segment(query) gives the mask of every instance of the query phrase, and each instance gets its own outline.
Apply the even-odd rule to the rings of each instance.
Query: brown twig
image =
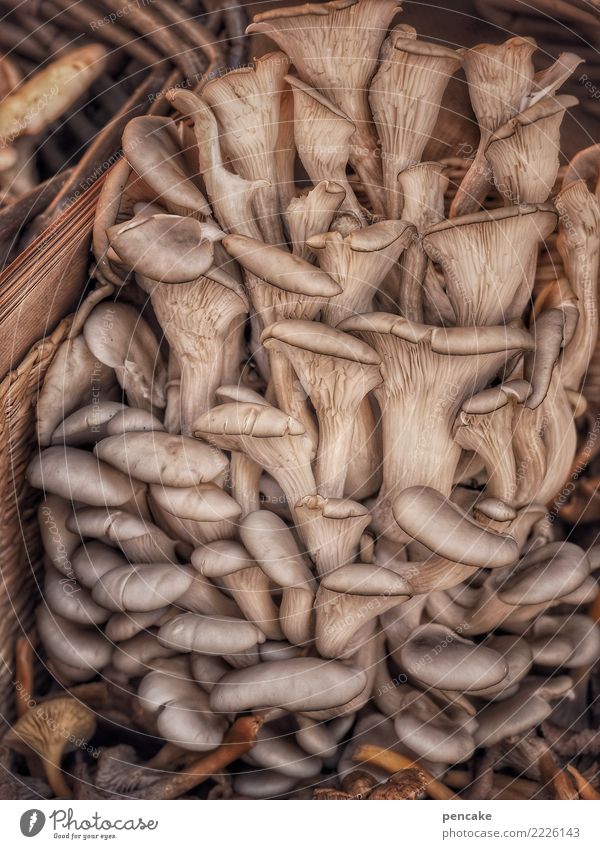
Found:
[[[353,760],[360,763],[371,763],[384,769],[390,773],[395,773],[403,769],[416,767],[420,768],[425,777],[425,788],[428,795],[433,799],[443,801],[454,800],[458,798],[447,786],[435,778],[419,761],[411,759],[395,751],[370,744],[365,744],[358,747],[353,756]]]
[[[34,684],[33,645],[31,638],[26,635],[17,639],[16,644],[16,657],[15,661],[16,671],[16,712],[19,717],[24,715],[29,708],[28,702],[33,698]]]
[[[566,772],[559,767],[549,747],[544,749],[538,757],[538,761],[543,783],[553,787],[556,800],[570,800],[579,798],[577,792],[572,782]]]
[[[570,774],[574,781],[581,799],[588,800],[600,800],[600,794],[578,770],[573,765],[567,765],[566,769]]]

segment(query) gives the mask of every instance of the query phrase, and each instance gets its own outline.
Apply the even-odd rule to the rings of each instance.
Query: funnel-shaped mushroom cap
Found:
[[[201,546],[192,553],[191,560],[193,566],[204,576],[210,578],[219,578],[237,573],[254,566],[254,562],[242,544],[232,540],[217,540],[207,545]]]
[[[0,106],[0,140],[3,148],[22,135],[36,135],[53,123],[86,92],[92,82],[104,72],[107,62],[107,53],[105,48],[99,44],[89,44],[83,47],[67,52],[28,79],[12,93],[2,99]]]
[[[372,302],[386,276],[390,273],[402,253],[415,238],[415,228],[405,221],[385,220],[364,228],[354,230],[345,236],[337,231],[318,234],[310,238],[306,244],[318,255],[320,267],[325,271],[339,284],[343,291],[327,302],[323,308],[323,320],[329,324],[336,326],[346,317],[367,312],[372,308]]]
[[[398,217],[401,207],[401,200],[396,183],[398,173],[420,162],[422,154],[435,126],[443,94],[453,74],[461,64],[460,54],[444,46],[414,38],[402,28],[395,28],[384,44],[381,64],[370,85],[369,100],[381,142],[384,183],[386,190],[386,209],[390,217]]]
[[[517,605],[546,603],[567,595],[580,587],[589,575],[589,562],[583,550],[578,546],[568,542],[556,542],[547,544],[533,550],[522,559],[512,573],[502,584],[498,591],[498,596],[504,603]]]
[[[223,244],[228,253],[233,257],[248,271],[268,283],[285,291],[300,295],[328,298],[341,293],[341,287],[327,274],[308,262],[277,247],[267,246],[262,241],[239,235],[229,235],[224,238]]]
[[[84,669],[100,670],[110,662],[112,647],[100,631],[95,629],[87,630],[59,616],[52,614],[49,609],[44,606],[39,606],[37,612],[37,626],[41,641],[50,655],[73,667]]]
[[[136,432],[107,438],[96,444],[94,451],[96,456],[134,478],[152,484],[161,484],[168,487],[194,487],[201,483],[211,481],[223,472],[227,466],[227,461],[224,455],[207,444],[196,439],[159,432],[142,433]]]
[[[556,228],[557,216],[554,207],[546,204],[514,206],[467,215],[437,224],[424,235],[423,246],[432,260],[441,264],[444,271],[447,293],[455,313],[458,325],[493,325],[505,321],[516,293],[524,285],[529,292],[533,284],[531,269],[537,255],[538,245]]]
[[[131,479],[89,452],[74,448],[59,446],[54,446],[38,453],[31,461],[27,469],[27,479],[32,486],[74,502],[81,502],[94,506],[116,506],[124,504],[133,498],[142,485]]]
[[[144,115],[131,119],[126,125],[123,135],[122,143],[125,157],[136,172],[153,191],[175,209],[183,209],[201,213],[210,217],[211,209],[205,198],[188,175],[183,154],[178,143],[176,126],[170,118]]]
[[[194,651],[206,654],[225,655],[242,653],[265,641],[265,636],[255,625],[244,620],[226,616],[205,616],[192,613],[187,613],[179,616],[162,626],[159,632],[159,639],[162,644],[183,651]]]
[[[105,573],[117,568],[127,566],[127,561],[120,552],[98,541],[89,541],[82,544],[74,554],[72,560],[73,570],[79,583],[84,587],[92,589]]]
[[[426,624],[417,629],[401,650],[402,664],[408,673],[423,684],[434,687],[453,691],[476,690],[492,686],[503,680],[508,675],[508,665],[498,652],[465,639],[444,626],[432,624]]]
[[[144,612],[157,609],[177,600],[191,585],[193,578],[192,570],[180,568],[170,563],[153,563],[151,564],[134,564],[118,567],[104,574],[92,590],[92,597],[106,609],[114,611],[135,611]]]
[[[547,200],[555,183],[559,167],[560,127],[566,109],[578,104],[577,97],[563,96],[543,98],[511,119],[493,134],[485,151],[486,158],[492,166],[494,181],[507,205],[522,203],[542,203]]]
[[[294,253],[304,259],[311,260],[313,256],[306,243],[309,238],[316,234],[328,231],[336,212],[346,196],[345,187],[331,179],[325,179],[317,182],[313,189],[292,199],[285,212],[285,216],[289,230]]]
[[[268,707],[279,707],[292,711],[305,711],[322,710],[344,705],[364,690],[367,683],[367,673],[337,661],[328,661],[317,658],[293,658],[288,660],[265,662],[250,668],[230,672],[216,685],[211,694],[210,703],[212,710],[226,713]]]
[[[36,704],[20,717],[3,737],[3,744],[16,752],[30,754],[33,750],[40,758],[48,781],[56,797],[62,799],[72,799],[72,794],[60,770],[60,763],[63,755],[80,747],[94,735],[96,727],[96,721],[92,712],[72,697],[59,697]]]
[[[394,503],[394,515],[402,530],[434,552],[453,561],[479,567],[496,568],[512,564],[518,557],[518,547],[514,537],[496,533],[481,526],[443,495],[429,487],[412,487],[402,491]]]
[[[495,745],[507,737],[520,736],[533,729],[546,719],[552,711],[551,705],[543,698],[535,694],[525,697],[520,692],[508,699],[491,703],[478,712],[477,719],[478,726],[475,735],[476,745],[488,748]]]
[[[166,371],[154,332],[134,307],[123,303],[103,302],[94,308],[84,324],[83,335],[88,348],[100,362],[112,367],[131,405],[142,409],[161,408],[165,407],[164,386],[166,379]]]
[[[309,495],[296,504],[295,512],[297,529],[310,554],[317,566],[319,574],[323,575],[353,560],[356,555],[361,537],[371,518],[368,509],[357,502],[348,499],[324,498],[320,495]]]
[[[107,230],[111,247],[126,267],[152,280],[174,284],[192,281],[205,274],[213,264],[214,246],[205,236],[203,225],[197,219],[165,214],[146,215],[140,214],[126,223],[115,225]]]
[[[47,566],[44,585],[44,598],[49,607],[53,612],[66,619],[81,625],[100,624],[106,621],[109,615],[108,610],[96,604],[87,590],[81,587],[71,578],[65,579],[57,570]]]
[[[379,366],[381,362],[379,355],[370,347],[355,337],[334,328],[316,322],[299,320],[286,320],[271,325],[263,332],[261,341],[268,346],[271,341],[280,343],[294,349],[291,353],[295,365],[300,357],[308,361],[303,369],[298,365],[301,370],[300,377],[307,373],[310,366],[310,361],[320,357],[343,361],[337,367],[352,369],[353,365],[357,367],[348,377],[359,377],[361,373],[360,366]]]

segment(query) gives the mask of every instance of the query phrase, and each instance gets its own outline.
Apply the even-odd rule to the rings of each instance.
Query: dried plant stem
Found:
[[[161,770],[166,770],[171,769],[178,763],[185,759],[190,753],[175,744],[169,742],[164,744],[154,756],[146,762],[145,766],[150,769]]]
[[[34,683],[33,656],[33,645],[31,639],[27,636],[19,638],[16,643],[16,712],[19,717],[24,715],[28,709],[28,702],[33,697]]]
[[[567,765],[566,769],[573,779],[578,791],[580,797],[584,800],[600,800],[600,794],[578,770],[573,765]]]
[[[358,747],[353,756],[354,761],[362,763],[371,763],[384,769],[391,774],[403,769],[417,767],[421,769],[426,779],[425,790],[432,799],[444,801],[458,799],[451,789],[434,777],[419,761],[411,759],[397,752],[374,745],[366,744]]]
[[[527,779],[515,777],[501,773],[494,773],[494,789],[499,792],[508,789],[516,791],[519,795],[529,799],[534,797],[540,790],[541,786],[538,782]],[[457,790],[463,789],[472,784],[473,780],[471,773],[467,770],[453,769],[446,773],[444,777],[446,784],[451,788]]]
[[[566,772],[559,767],[550,749],[549,748],[540,754],[538,761],[542,779],[542,783],[553,788],[556,799],[562,800],[577,799],[578,794],[572,782]]]

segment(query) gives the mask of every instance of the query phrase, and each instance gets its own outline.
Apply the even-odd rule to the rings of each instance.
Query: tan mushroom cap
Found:
[[[127,567],[127,561],[120,552],[98,541],[93,540],[87,542],[80,546],[74,554],[72,560],[73,570],[79,583],[88,589],[92,589],[102,577],[106,573],[119,567]]]
[[[463,638],[450,629],[442,625],[427,624],[417,628],[401,649],[400,654],[403,666],[410,675],[423,684],[445,690],[460,691],[478,690],[492,686],[505,679],[508,673],[508,665],[499,653],[482,645],[478,645]]]
[[[200,654],[193,652],[189,657],[189,662],[190,670],[195,681],[207,692],[211,692],[214,687],[223,676],[231,670],[230,666],[222,659],[213,655]]]
[[[377,353],[364,342],[337,329],[317,322],[292,319],[276,322],[268,327],[263,333],[261,340],[264,344],[270,339],[274,339],[299,350],[369,365],[379,366],[381,359]]]
[[[498,695],[509,696],[513,694],[513,690],[531,669],[533,662],[533,655],[527,640],[517,635],[497,635],[493,634],[485,640],[485,646],[499,653],[505,660],[508,666],[508,673],[505,679],[498,684],[491,687],[471,692],[471,695],[486,698],[492,698]]]
[[[276,287],[296,294],[317,297],[332,297],[341,293],[342,289],[331,277],[310,263],[292,254],[247,236],[237,235],[228,235],[223,239],[223,244],[228,253],[250,272],[266,282]]]
[[[70,502],[55,495],[48,495],[39,504],[37,514],[40,534],[45,554],[49,561],[58,571],[67,576],[71,576],[73,568],[72,559],[74,553],[81,544],[80,534],[71,532],[66,524],[73,515],[73,508]]]
[[[243,545],[233,540],[217,540],[207,545],[200,546],[192,552],[191,562],[195,569],[202,575],[209,578],[218,578],[233,574],[254,566],[254,562]]]
[[[508,699],[491,703],[478,712],[477,720],[478,726],[475,732],[475,741],[478,746],[484,746],[488,748],[511,736],[519,736],[534,728],[546,719],[552,711],[551,705],[542,697],[535,695],[524,698],[520,692]]]
[[[210,206],[187,172],[183,155],[178,142],[176,126],[169,117],[143,115],[127,121],[122,140],[125,157],[136,172],[157,195],[175,206],[207,215],[211,214]]]
[[[161,736],[169,742],[186,750],[202,752],[213,750],[221,744],[228,724],[223,717],[217,716],[208,709],[208,698],[200,688],[195,688],[200,692],[200,697],[196,694],[190,698],[184,698],[171,701],[161,711],[157,720],[157,729]]]
[[[124,611],[145,612],[158,609],[177,600],[191,585],[194,576],[190,569],[181,568],[169,563],[151,563],[149,564],[129,564],[118,567],[104,574],[92,590],[92,598],[106,609],[116,612]]]
[[[59,572],[48,565],[46,569],[43,596],[45,601],[53,612],[68,620],[81,625],[101,624],[107,621],[110,614],[106,609],[95,602],[88,591],[82,587],[78,586],[75,580],[65,577]]]
[[[366,671],[345,665],[340,662],[307,657],[280,661],[265,662],[253,667],[230,672],[216,685],[211,694],[210,705],[214,711],[227,713],[269,707],[280,707],[292,711],[312,711],[338,707],[346,704],[363,691],[367,683]]]
[[[504,603],[517,605],[545,603],[563,597],[574,591],[583,584],[590,572],[589,562],[583,550],[577,545],[567,542],[556,542],[547,544],[535,549],[524,557],[498,590],[498,596]]]
[[[107,622],[104,631],[107,638],[114,642],[122,642],[130,639],[138,634],[159,623],[161,623],[173,608],[166,606],[154,610],[142,612],[135,612],[113,613]]]
[[[18,752],[27,754],[33,751],[40,757],[48,781],[56,797],[60,799],[72,798],[72,793],[60,770],[61,755],[77,749],[94,735],[96,728],[96,721],[93,712],[72,697],[58,697],[36,704],[20,717],[3,737],[3,744]]]
[[[256,744],[245,758],[263,769],[274,770],[282,774],[305,780],[316,777],[321,772],[322,764],[321,758],[309,755],[288,736],[284,736],[276,725],[272,727],[263,727],[258,731]]]
[[[145,675],[138,686],[137,695],[144,708],[154,714],[170,702],[197,698],[200,707],[204,694],[192,677],[181,676],[175,673],[171,674],[166,671],[153,670]]]
[[[160,628],[159,639],[162,644],[183,651],[195,651],[203,654],[234,655],[248,650],[265,641],[265,635],[254,625],[248,621],[228,616],[210,616],[191,613],[186,613],[176,617]]]
[[[498,534],[479,525],[457,506],[431,487],[409,487],[401,492],[394,501],[393,508],[394,516],[402,530],[436,553],[450,560],[477,567],[497,568],[513,563],[518,557],[518,547],[514,538],[509,535]]]
[[[239,531],[240,537],[250,555],[276,585],[282,587],[297,587],[312,590],[313,576],[305,559],[301,553],[290,529],[280,517],[268,510],[259,510],[247,515],[240,524]]]
[[[227,460],[223,454],[198,439],[159,432],[150,433],[127,433],[102,440],[94,448],[96,456],[133,477],[151,484],[159,484],[176,487],[190,487],[213,480],[227,468]]]
[[[168,657],[170,669],[175,656],[180,653],[176,649],[163,645],[158,641],[157,634],[154,630],[148,630],[139,633],[113,647],[111,662],[114,667],[120,672],[125,674],[129,677],[136,677],[145,674],[157,662]]]
[[[237,774],[233,779],[233,789],[237,796],[253,799],[267,800],[281,797],[293,790],[300,781],[296,777],[282,774],[273,770],[262,769]]]
[[[74,448],[59,446],[53,446],[37,454],[30,462],[26,472],[29,483],[33,486],[71,501],[80,502],[93,506],[119,506],[134,498],[136,491],[142,486],[89,452]]]
[[[101,401],[95,404],[90,404],[80,408],[65,418],[53,432],[51,440],[52,444],[60,444],[65,443],[72,446],[94,442],[106,435],[106,428],[108,423],[118,413],[127,409],[122,403],[113,401]]]
[[[222,489],[213,483],[202,483],[192,487],[181,487],[150,485],[150,494],[151,500],[164,510],[181,519],[187,519],[202,522],[214,522],[224,520],[234,520],[240,516],[242,510],[235,500]]]
[[[195,422],[194,427],[197,436],[207,435],[227,437],[244,436],[260,438],[269,438],[288,435],[295,436],[301,436],[305,434],[305,427],[289,415],[274,407],[252,403],[241,402],[221,405],[215,407],[203,415]],[[233,450],[237,447],[232,439],[230,446]]]
[[[533,654],[535,663],[544,666],[564,666],[570,668],[575,668],[594,664],[600,655],[600,627],[592,618],[580,613],[572,613],[565,615],[544,615],[535,622],[528,640]]]
[[[124,224],[117,224],[108,229],[107,234],[112,248],[127,268],[152,280],[167,284],[175,284],[193,281],[205,274],[213,264],[214,248],[212,241],[206,238],[202,223],[196,219],[162,213],[151,215],[140,214]]]
[[[342,594],[367,597],[372,596],[398,596],[410,597],[413,593],[410,583],[403,576],[383,567],[365,563],[352,563],[341,567],[323,577],[320,582],[320,586],[325,589]]]
[[[49,654],[69,665],[81,669],[92,669],[98,671],[108,664],[111,658],[112,646],[100,631],[96,629],[86,629],[64,618],[52,613],[45,605],[40,605],[37,610],[36,618],[38,631],[42,642]]]

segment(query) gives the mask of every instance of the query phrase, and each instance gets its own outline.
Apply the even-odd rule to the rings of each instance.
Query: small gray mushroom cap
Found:
[[[507,604],[520,605],[545,603],[565,596],[574,591],[583,584],[590,572],[590,564],[583,550],[578,546],[568,542],[554,542],[536,548],[522,559],[498,590],[498,598]]]
[[[73,412],[62,421],[53,432],[51,440],[52,444],[66,444],[74,446],[95,442],[107,435],[107,425],[113,417],[127,408],[122,403],[114,401],[101,401],[96,404],[90,404]]]
[[[270,707],[280,707],[292,711],[306,712],[337,707],[348,703],[362,692],[367,684],[367,673],[363,670],[348,666],[338,661],[325,660],[318,658],[294,658],[289,660],[265,662],[255,666],[230,672],[216,685],[211,694],[210,703],[213,711],[227,713],[236,713],[240,711]]]
[[[189,658],[189,663],[191,672],[194,679],[206,692],[211,692],[218,681],[231,669],[225,661],[220,658],[212,655],[201,654],[193,652]]]
[[[466,691],[494,686],[507,677],[508,665],[498,652],[480,645],[470,642],[443,625],[427,624],[416,629],[400,651],[403,668],[413,677],[424,685],[452,691]]]
[[[398,715],[394,720],[394,727],[400,741],[420,757],[432,762],[446,764],[459,763],[469,760],[474,753],[475,745],[472,733],[467,729],[447,719],[440,708],[429,718],[425,717],[419,712],[412,712],[409,708]]]
[[[152,563],[150,564],[129,564],[118,567],[104,574],[92,590],[92,596],[94,600],[108,610],[116,612],[124,611],[145,612],[157,609],[175,601],[190,587],[194,576],[191,570],[168,563]]]
[[[190,700],[197,699],[199,705],[206,700],[204,692],[194,680],[166,672],[154,670],[148,673],[142,678],[137,691],[138,698],[145,709],[152,713],[156,713],[167,704],[172,701]]]
[[[142,516],[124,511],[114,511],[106,525],[106,535],[109,541],[119,547],[130,561],[143,563],[162,562],[168,561],[177,564],[177,542],[169,536],[159,527],[146,519]]]
[[[91,506],[119,506],[134,498],[136,491],[141,486],[127,476],[87,451],[63,446],[53,446],[35,455],[27,469],[27,479],[32,486],[74,502],[82,502]]]
[[[573,613],[565,615],[546,615],[537,620],[532,627],[532,636],[527,638],[534,656],[535,663],[540,665],[563,666],[573,668],[594,664],[600,655],[600,627],[592,618],[581,613]]]
[[[258,731],[256,744],[247,755],[245,759],[265,769],[271,769],[297,779],[308,779],[316,777],[322,771],[322,759],[313,755],[309,755],[295,743],[293,737],[285,736],[276,727],[272,729],[264,726]]]
[[[142,675],[152,668],[153,660],[168,658],[171,662],[174,655],[180,653],[175,649],[162,645],[158,640],[155,631],[144,631],[127,640],[113,647],[111,662],[113,666],[119,671],[130,677]]]
[[[193,651],[205,654],[226,655],[235,655],[253,648],[259,643],[264,642],[265,636],[256,626],[245,620],[227,616],[210,616],[191,613],[185,613],[175,618],[162,627],[159,632],[159,639],[162,644],[183,651]]]
[[[100,670],[110,662],[112,650],[112,646],[100,631],[95,628],[87,630],[80,626],[51,612],[44,604],[38,607],[36,618],[38,631],[40,638],[48,653],[70,666],[81,669]]]
[[[106,573],[119,567],[127,567],[127,561],[120,552],[98,541],[89,541],[80,546],[73,556],[73,570],[79,583],[88,589],[92,589],[102,577]]]
[[[548,701],[536,695],[532,695],[526,698],[520,692],[508,699],[491,703],[478,712],[477,719],[478,726],[474,736],[476,745],[488,748],[511,736],[519,736],[536,727],[550,715],[552,708]]]
[[[105,634],[108,639],[114,642],[121,642],[130,639],[139,633],[161,622],[172,608],[166,606],[154,610],[143,612],[112,613],[105,627]]]
[[[68,620],[81,625],[101,624],[107,621],[110,612],[102,607],[93,600],[89,592],[78,584],[73,578],[67,578],[51,567],[47,567],[45,576],[43,598],[54,613]]]
[[[80,535],[71,531],[67,526],[67,522],[73,515],[73,507],[70,502],[55,495],[49,495],[39,503],[37,514],[40,533],[45,555],[54,568],[68,577],[72,575],[73,569],[72,556],[81,543]]]
[[[393,504],[394,517],[402,530],[434,552],[450,560],[477,567],[497,568],[511,564],[517,559],[519,553],[517,543],[513,537],[496,533],[479,525],[456,505],[433,488],[415,486],[403,490]]]
[[[212,578],[219,578],[233,574],[254,566],[254,562],[242,544],[232,540],[217,540],[206,545],[201,546],[195,549],[191,557],[191,563],[198,572],[205,577]]]
[[[513,694],[513,690],[530,670],[533,664],[533,655],[527,640],[517,635],[493,635],[484,642],[485,646],[499,653],[505,660],[508,666],[508,673],[505,679],[492,687],[471,691],[470,695],[485,698],[505,697]]]
[[[133,432],[110,437],[96,444],[94,451],[97,457],[129,476],[150,484],[159,484],[169,487],[191,487],[213,480],[227,469],[227,460],[220,451],[197,439],[160,432]]]
[[[203,752],[217,748],[221,743],[228,725],[223,717],[217,716],[208,709],[208,700],[203,692],[197,688],[205,700],[197,697],[187,699],[175,700],[167,704],[160,713],[157,720],[157,728],[162,737],[169,742],[187,750]]]
[[[298,782],[297,778],[270,770],[260,769],[237,774],[233,777],[233,790],[239,796],[247,797],[251,799],[265,799],[276,798],[292,791]]]

